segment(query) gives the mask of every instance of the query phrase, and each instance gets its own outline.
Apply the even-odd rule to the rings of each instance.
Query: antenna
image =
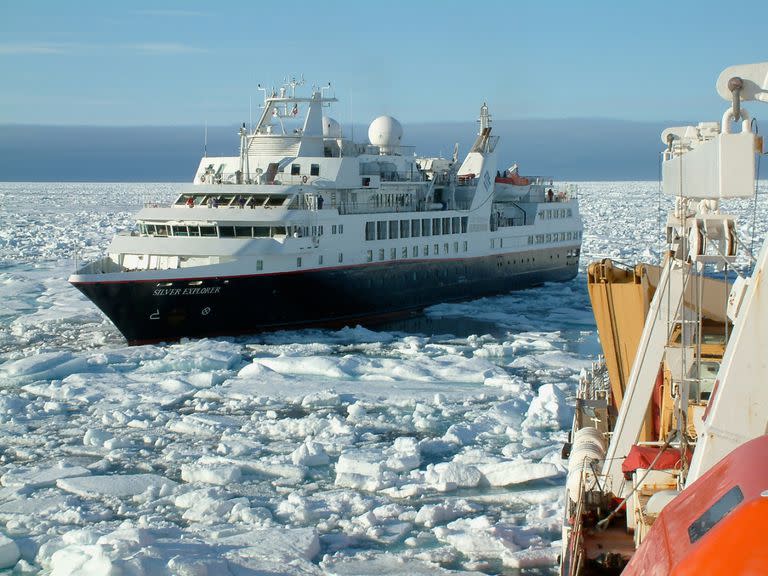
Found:
[[[264,102],[266,105],[267,97],[267,90],[266,88],[261,86],[261,84],[258,84],[257,86],[257,90],[260,91],[262,91],[264,94]]]
[[[204,138],[204,157],[207,157],[207,141],[208,131],[207,124],[207,120],[205,121]]]
[[[252,97],[253,96],[249,95],[249,132],[252,132]]]
[[[325,86],[321,86],[320,89],[321,94],[321,98],[325,98],[325,94],[326,92],[330,92],[331,88],[331,82],[327,82],[329,83]],[[324,106],[329,107],[330,107],[330,103],[325,103]]]

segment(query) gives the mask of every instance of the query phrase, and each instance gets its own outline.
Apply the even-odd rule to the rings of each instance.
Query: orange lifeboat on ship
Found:
[[[530,184],[530,180],[527,178],[519,175],[515,173],[505,176],[497,176],[495,179],[496,182],[501,183],[519,186],[526,186]]]
[[[712,574],[750,575],[765,574],[768,569],[768,547],[765,543],[766,526],[768,526],[768,434],[747,442],[734,450],[664,507],[644,541],[622,573],[622,576],[658,575],[685,576]]]

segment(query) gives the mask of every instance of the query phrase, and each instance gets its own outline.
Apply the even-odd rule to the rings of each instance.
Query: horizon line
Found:
[[[179,124],[172,123],[168,124],[106,124],[74,123],[70,124],[54,123],[8,122],[0,121],[0,127],[17,127],[22,128],[26,127],[43,128],[110,128],[114,129],[135,128],[196,128],[204,125],[210,128],[228,128],[241,125],[242,121],[218,124],[211,124],[204,121],[199,124],[191,124],[187,123]],[[608,117],[572,116],[574,117],[543,117],[494,119],[493,123],[506,122],[571,122],[578,121],[609,122],[644,125],[678,125],[682,123],[691,123],[691,121],[681,120],[632,120]],[[416,121],[412,122],[400,121],[403,125],[418,125],[422,126],[441,125],[457,125],[471,123],[477,123],[476,119],[468,120],[448,120]],[[354,121],[350,124],[365,125],[371,123],[367,121]]]

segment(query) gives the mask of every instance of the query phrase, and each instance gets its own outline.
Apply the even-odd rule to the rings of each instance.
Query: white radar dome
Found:
[[[372,145],[379,147],[382,153],[390,153],[398,150],[400,145],[403,134],[403,130],[401,125],[398,120],[390,116],[385,115],[377,118],[370,124],[368,132],[369,140]]]
[[[323,132],[323,138],[342,138],[342,132],[340,124],[334,119],[326,116],[322,116]]]

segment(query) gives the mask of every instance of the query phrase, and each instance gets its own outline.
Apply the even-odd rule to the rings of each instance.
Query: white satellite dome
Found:
[[[323,138],[342,138],[342,132],[340,124],[334,119],[330,117],[324,116],[322,117],[323,133]]]
[[[403,134],[403,130],[401,125],[398,120],[390,116],[385,115],[377,118],[370,124],[368,132],[369,140],[372,145],[379,147],[382,153],[390,153],[398,150],[400,145]]]

